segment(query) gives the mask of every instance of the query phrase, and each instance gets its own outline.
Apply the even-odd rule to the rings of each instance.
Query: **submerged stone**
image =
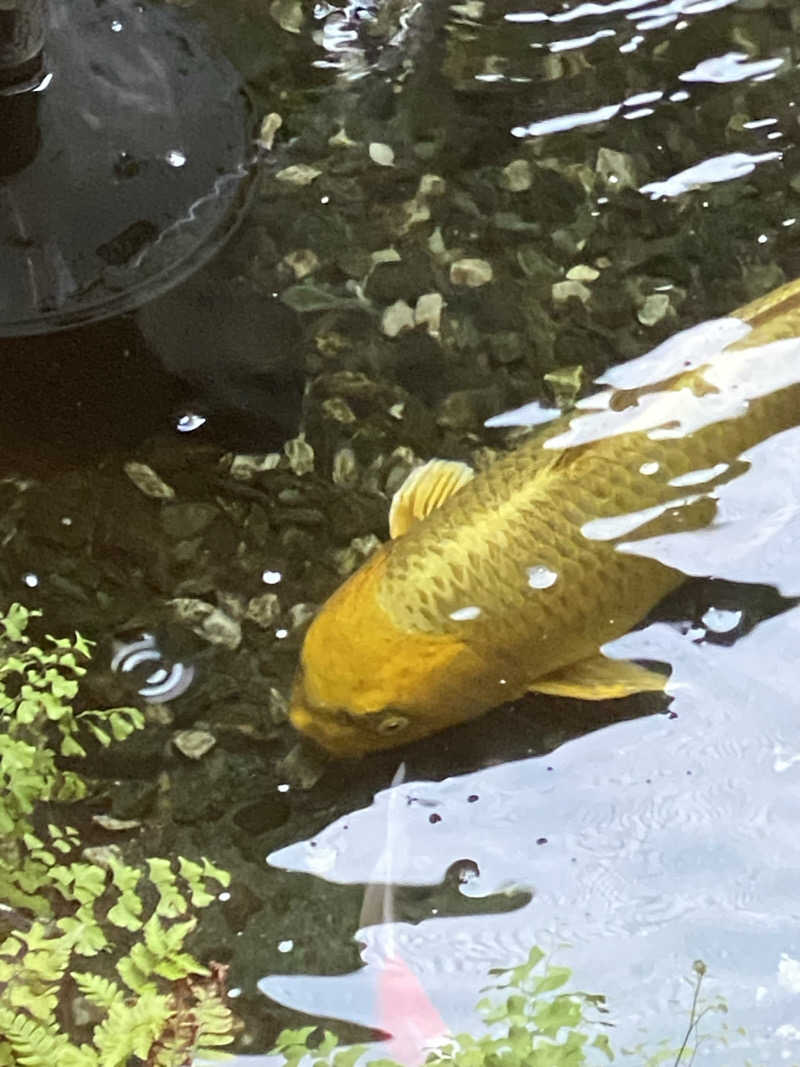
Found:
[[[415,323],[413,310],[404,300],[398,300],[384,310],[381,320],[382,333],[391,338],[397,337],[403,330],[413,329]]]
[[[212,644],[235,650],[241,642],[242,634],[240,623],[215,606],[197,598],[187,597],[173,598],[167,602],[172,609],[177,620],[189,626],[195,634]]]
[[[314,449],[306,440],[304,434],[285,442],[284,450],[292,470],[296,475],[301,476],[313,471],[315,462]]]
[[[144,463],[136,461],[129,461],[124,466],[125,473],[140,492],[153,499],[169,500],[175,498],[175,490],[169,485],[150,467]]]
[[[216,739],[212,733],[202,729],[188,729],[174,733],[172,743],[176,749],[189,759],[199,760],[217,744]]]
[[[479,287],[493,281],[493,269],[490,263],[484,259],[474,258],[466,258],[457,260],[450,265],[450,281],[455,285],[462,285],[470,287]]]

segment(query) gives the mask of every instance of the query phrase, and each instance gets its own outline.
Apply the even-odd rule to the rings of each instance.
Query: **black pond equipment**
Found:
[[[235,69],[175,7],[137,0],[0,0],[0,337],[18,338],[86,324],[131,310],[188,277],[218,249],[243,212],[255,165],[253,116]]]

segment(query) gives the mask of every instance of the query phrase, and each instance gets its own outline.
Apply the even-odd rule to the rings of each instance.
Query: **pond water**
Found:
[[[490,968],[518,964],[536,944],[572,970],[577,987],[607,995],[614,1048],[682,1041],[690,1011],[692,961],[706,962],[705,995],[728,1001],[728,1047],[709,1039],[696,1057],[709,1065],[800,1063],[800,845],[800,692],[795,658],[800,629],[798,430],[788,429],[751,449],[746,473],[719,488],[721,522],[696,531],[652,537],[637,550],[681,570],[691,579],[608,652],[671,665],[668,693],[589,703],[534,696],[416,744],[349,763],[325,762],[299,742],[287,719],[287,697],[304,630],[316,607],[387,535],[388,500],[417,461],[440,455],[484,465],[522,436],[497,415],[535,400],[551,409],[592,391],[592,380],[687,328],[721,316],[800,274],[799,7],[790,0],[619,0],[521,5],[510,0],[373,4],[197,2],[186,15],[203,23],[244,77],[265,120],[258,189],[247,219],[212,265],[135,315],[49,338],[0,342],[5,363],[0,580],[5,598],[42,608],[49,632],[81,631],[99,642],[86,698],[97,705],[148,699],[148,728],[91,760],[102,789],[87,810],[140,821],[140,831],[86,830],[132,855],[207,855],[234,874],[230,894],[204,913],[196,951],[231,965],[242,1063],[262,1063],[282,1027],[322,1021],[349,1041],[388,1026],[374,991],[391,943],[450,1029],[480,1031],[474,1008]],[[362,921],[365,885],[391,883],[392,922]],[[702,1024],[719,1035],[717,1015]]]

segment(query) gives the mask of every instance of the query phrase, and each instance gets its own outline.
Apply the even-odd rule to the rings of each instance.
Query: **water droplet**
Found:
[[[285,793],[290,791],[291,786],[287,783],[280,783],[277,787],[277,791],[280,793]]]
[[[481,609],[476,606],[472,605],[450,612],[449,618],[455,621],[468,621],[477,618],[481,615]]]
[[[238,997],[242,994],[242,989],[239,987],[234,987],[227,991],[227,996],[232,999],[236,999]],[[236,936],[241,936],[243,931],[238,931]]]
[[[30,588],[36,588],[39,584],[39,579],[37,575],[29,572],[23,576],[23,580],[24,584]]]
[[[228,891],[223,891],[218,894],[217,899],[223,902],[228,902],[231,898],[231,893]]]
[[[558,574],[542,564],[527,568],[528,583],[531,588],[538,589],[550,588],[558,579]]]
[[[705,613],[702,617],[702,621],[709,631],[720,633],[726,633],[731,631],[739,625],[742,619],[742,611],[738,610],[731,610],[719,609],[712,606]]]
[[[277,944],[278,951],[285,954],[291,951],[294,947],[294,942],[290,939],[285,940],[281,941]]]
[[[123,23],[118,19],[114,19],[110,25],[112,32],[118,33],[122,31],[123,27]]]
[[[185,413],[179,417],[176,423],[176,428],[179,432],[186,433],[196,430],[203,426],[207,421],[206,417],[200,415],[195,413]]]
[[[288,630],[283,628],[275,630],[275,637],[278,639],[285,639],[288,635]]]
[[[173,149],[168,151],[165,157],[166,162],[171,166],[177,168],[184,166],[187,161],[186,155],[181,151],[177,149]]]
[[[279,583],[282,578],[281,572],[269,570],[265,570],[262,574],[262,582],[269,585],[273,585]]]
[[[651,475],[656,473],[659,469],[659,463],[654,461],[652,462],[646,462],[641,465],[639,469],[639,472],[644,475]]]
[[[73,521],[71,517],[67,516],[63,516],[60,523],[64,526],[71,526]]]

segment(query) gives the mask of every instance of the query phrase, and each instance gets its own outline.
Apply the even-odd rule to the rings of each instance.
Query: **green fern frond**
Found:
[[[73,972],[72,977],[83,996],[93,1005],[108,1011],[117,1003],[124,1001],[125,995],[121,988],[114,982],[99,975],[88,972]]]
[[[112,1005],[105,1020],[94,1031],[94,1041],[102,1067],[124,1067],[129,1057],[134,1055],[146,1061],[151,1049],[165,1029],[173,1011],[171,997],[149,991],[143,993],[132,1004],[122,1001]]]

